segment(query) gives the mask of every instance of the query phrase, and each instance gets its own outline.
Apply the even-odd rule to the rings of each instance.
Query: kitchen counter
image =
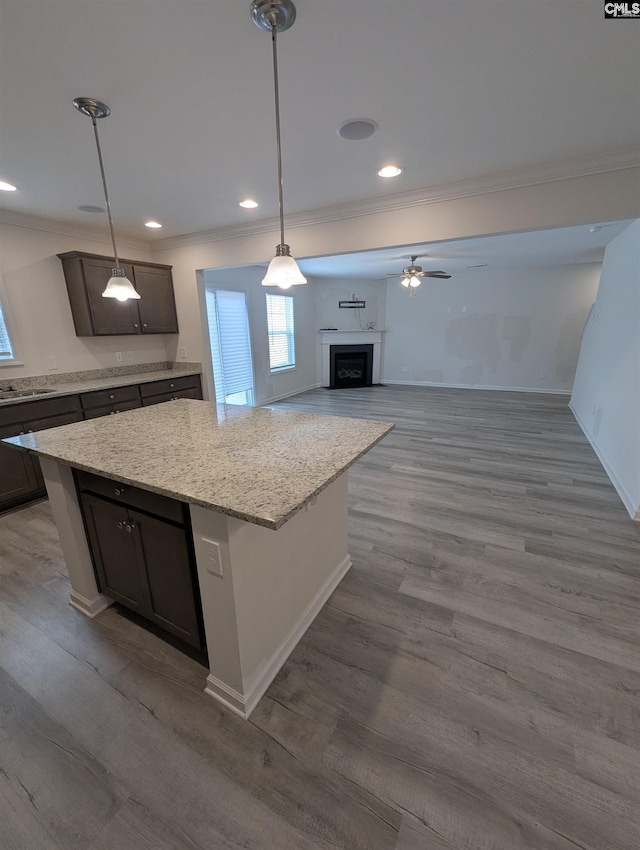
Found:
[[[167,403],[5,439],[14,449],[32,452],[39,457],[72,588],[70,604],[88,617],[98,616],[113,600],[98,583],[93,559],[106,553],[90,549],[73,469],[100,476],[89,503],[105,505],[101,527],[106,547],[113,545],[115,569],[128,580],[120,546],[144,555],[138,541],[155,536],[144,508],[150,497],[146,490],[170,498],[172,506],[188,505],[187,548],[193,552],[193,568],[210,669],[204,691],[242,717],[247,718],[317,614],[352,565],[348,550],[348,468],[392,430],[393,423],[313,414],[276,409],[227,406],[189,399],[178,399]],[[152,573],[163,574],[172,586],[175,563],[163,546],[147,553],[156,558]],[[117,503],[130,492],[126,485],[135,489],[133,504],[141,508],[123,515]]]
[[[180,398],[168,404],[122,412],[116,417],[91,420],[9,438],[5,442],[84,470],[276,530],[394,428],[392,423],[260,408],[216,404]]]
[[[162,380],[202,373],[199,364],[175,365],[171,368],[158,368],[127,373],[117,370],[97,370],[86,373],[77,373],[57,374],[3,381],[2,386],[13,386],[26,392],[33,389],[46,389],[49,390],[41,395],[0,399],[0,405],[16,404],[32,401],[36,398],[46,399],[88,392]],[[111,374],[105,375],[99,373],[111,371]]]

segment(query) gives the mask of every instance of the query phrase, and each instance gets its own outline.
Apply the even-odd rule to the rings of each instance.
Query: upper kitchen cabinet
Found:
[[[121,264],[126,274],[140,294],[140,300],[121,302],[111,298],[103,298],[102,294],[114,267],[113,258],[73,251],[58,255],[62,263],[76,332],[77,336],[179,333],[170,266],[138,261],[122,260]]]

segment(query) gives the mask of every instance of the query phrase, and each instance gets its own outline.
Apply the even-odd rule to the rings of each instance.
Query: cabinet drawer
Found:
[[[203,399],[199,388],[185,388],[187,389],[176,390],[166,394],[147,397],[142,399],[142,405],[146,406],[158,404],[180,398],[190,398],[198,400]]]
[[[139,408],[141,405],[140,398],[131,400],[112,403],[104,406],[91,408],[84,411],[84,419],[90,419],[97,418],[122,412],[128,410]]]
[[[125,484],[91,473],[76,469],[76,479],[80,490],[94,493],[106,497],[121,505],[140,509],[177,523],[184,525],[186,505],[179,501],[148,491]]]
[[[84,393],[80,397],[83,410],[115,404],[122,402],[138,400],[139,396],[138,387],[135,383],[132,385]]]
[[[191,389],[200,392],[199,398],[201,398],[201,390],[200,379],[197,374],[192,376],[183,376],[154,382],[144,383],[140,385],[140,393],[143,399],[155,395],[168,395],[170,397],[175,394],[174,391]]]
[[[0,426],[17,422],[32,422],[37,419],[43,419],[55,416],[77,412],[81,410],[79,398],[77,395],[65,396],[0,406]]]

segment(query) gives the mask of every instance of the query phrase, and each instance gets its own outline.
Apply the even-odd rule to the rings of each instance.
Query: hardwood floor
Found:
[[[398,428],[350,471],[350,550],[355,563],[246,723],[202,694],[205,668],[110,609],[91,622],[68,606],[68,585],[57,538],[46,501],[0,517],[0,847],[4,850],[169,850],[236,848],[263,850],[637,850],[640,846],[640,524],[632,523],[562,397],[433,388],[381,387],[348,391],[314,390],[276,406],[396,421]]]

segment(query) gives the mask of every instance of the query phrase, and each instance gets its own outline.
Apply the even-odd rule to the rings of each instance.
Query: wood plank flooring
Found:
[[[217,850],[224,847],[263,850],[634,850],[640,848],[640,524],[632,523],[562,397],[434,388],[380,387],[349,391],[314,390],[276,405],[283,408],[394,420],[398,428],[350,471],[350,550],[355,563],[246,723],[203,695],[204,667],[110,609],[90,622],[67,604],[69,590],[57,537],[46,501],[0,517],[0,848],[6,850]]]

